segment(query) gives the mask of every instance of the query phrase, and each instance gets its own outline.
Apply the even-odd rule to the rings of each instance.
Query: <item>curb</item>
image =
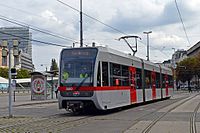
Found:
[[[48,101],[36,102],[28,103],[24,103],[17,105],[13,105],[13,107],[18,107],[25,106],[34,105],[41,104],[45,104],[58,103],[58,100],[53,100],[55,101]],[[3,107],[0,109],[6,109],[9,107]]]

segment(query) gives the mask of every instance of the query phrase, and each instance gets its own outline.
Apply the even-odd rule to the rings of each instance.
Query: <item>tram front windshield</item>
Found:
[[[95,60],[97,53],[97,49],[91,48],[84,48],[82,49],[66,49],[62,51],[61,56],[61,65],[60,63],[61,69],[60,78],[61,86],[65,86],[69,87],[74,86],[92,86],[93,82],[94,68]]]

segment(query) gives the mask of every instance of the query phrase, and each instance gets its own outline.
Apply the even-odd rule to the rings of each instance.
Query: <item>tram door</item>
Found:
[[[169,86],[168,88],[169,81],[168,83],[168,77],[166,73],[164,80],[165,78],[165,84],[166,92],[166,96],[170,95],[169,94],[169,89],[168,91]]]
[[[153,72],[151,72],[151,77],[152,87],[151,85],[152,89],[152,99],[156,99],[156,74],[153,70]]]
[[[129,67],[130,75],[130,81],[131,87],[130,91],[131,103],[135,103],[137,101],[136,88],[136,68],[132,67]]]

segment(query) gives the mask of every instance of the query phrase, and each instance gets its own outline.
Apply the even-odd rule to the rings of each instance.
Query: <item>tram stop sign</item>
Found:
[[[11,86],[12,90],[16,90],[16,80],[14,78],[11,83]]]

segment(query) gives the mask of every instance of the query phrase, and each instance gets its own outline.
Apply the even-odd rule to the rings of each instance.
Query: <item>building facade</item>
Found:
[[[18,59],[14,58],[13,54],[11,57],[11,66],[14,67],[14,66],[19,69],[26,69],[30,71],[32,71],[34,70],[34,66],[32,60],[32,42],[31,44],[32,35],[29,31],[29,28],[27,27],[2,27],[4,28],[0,28],[0,44],[2,44],[2,41],[6,40],[12,47],[13,41],[14,40],[18,40],[19,43],[18,46],[20,52],[19,57]],[[2,59],[2,56],[0,56],[0,66],[8,66],[8,63],[4,63]],[[0,51],[2,54],[1,49],[2,51],[2,47],[0,47]],[[8,58],[7,57],[7,62],[8,62]],[[12,51],[11,49],[11,53],[12,55]]]
[[[200,41],[197,43],[189,49],[187,51],[187,56],[189,57],[193,57],[198,55],[199,53],[200,55]]]
[[[187,58],[187,51],[182,49],[180,50],[175,51],[175,52],[172,56],[172,61],[171,59],[172,63],[172,67],[175,68],[176,68],[177,64],[178,63],[186,58]]]

